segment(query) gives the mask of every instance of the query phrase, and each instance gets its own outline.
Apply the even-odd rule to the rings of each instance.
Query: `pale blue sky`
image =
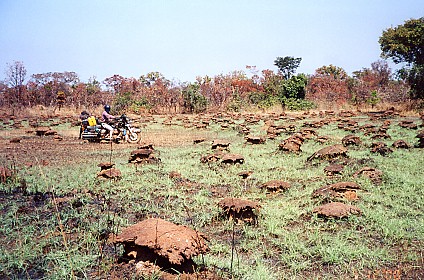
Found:
[[[268,69],[277,70],[273,63],[276,57],[292,56],[303,58],[297,73],[313,74],[316,68],[331,64],[344,68],[349,73],[367,67],[380,58],[379,38],[385,29],[403,24],[406,19],[424,17],[424,0],[299,0],[295,1],[218,0],[214,1],[188,0],[132,0],[111,1],[103,0],[0,0],[0,80],[5,79],[6,64],[22,60],[28,72],[27,79],[32,74],[50,72],[75,71],[84,82],[94,75],[100,81],[115,74],[135,78],[153,71],[161,72],[166,78],[183,82],[194,81],[196,76],[227,74],[235,70],[245,70],[245,65],[255,65],[258,70]]]

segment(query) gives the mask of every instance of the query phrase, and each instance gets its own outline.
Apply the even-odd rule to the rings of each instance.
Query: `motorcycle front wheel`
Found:
[[[140,141],[141,137],[138,132],[128,131],[127,140],[128,143],[136,143]]]

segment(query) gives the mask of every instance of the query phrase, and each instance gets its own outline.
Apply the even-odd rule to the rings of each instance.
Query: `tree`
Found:
[[[296,58],[288,56],[284,57],[277,57],[275,61],[274,60],[274,65],[277,66],[279,70],[285,79],[288,79],[295,73],[301,62],[302,58]]]
[[[197,83],[189,83],[182,89],[183,101],[183,105],[186,110],[191,113],[197,113],[205,111],[207,107],[207,100],[200,92],[200,85]]]
[[[408,64],[399,71],[400,77],[406,79],[409,83],[411,87],[411,96],[414,98],[424,98],[424,17],[421,18],[408,20],[402,25],[393,28],[389,28],[383,32],[381,37],[379,38],[379,42],[382,52],[380,57],[387,58],[391,58],[396,64],[403,63]]]
[[[348,76],[344,69],[330,64],[329,66],[323,66],[315,70],[315,74],[310,77],[307,88],[307,99],[315,101],[325,101],[332,104],[341,104],[351,99],[348,87]]]
[[[56,103],[56,99],[58,92],[63,92],[67,96],[71,95],[72,88],[78,84],[79,80],[78,75],[74,72],[63,72],[51,72],[36,74],[31,75],[31,82],[35,84],[37,94],[41,96],[39,99],[43,105],[48,106]]]
[[[22,98],[23,88],[23,84],[25,80],[27,72],[27,71],[22,61],[15,61],[11,64],[7,64],[6,77],[7,75],[7,81],[11,89],[12,88],[13,89],[17,99],[19,100]]]
[[[304,99],[305,97],[305,91],[307,83],[308,77],[304,74],[299,74],[295,76],[292,76],[288,81],[287,79],[283,85],[283,90],[284,96],[285,98],[300,99]]]
[[[349,81],[349,88],[353,96],[353,100],[357,106],[358,105],[368,101],[371,96],[373,91],[380,93],[378,94],[384,93],[389,86],[393,82],[391,78],[391,70],[387,62],[383,60],[379,60],[372,63],[370,68],[364,68],[361,70],[353,72],[353,77]]]

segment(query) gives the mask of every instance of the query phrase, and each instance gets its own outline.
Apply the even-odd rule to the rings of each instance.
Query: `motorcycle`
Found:
[[[125,115],[121,115],[120,117],[115,119],[110,125],[114,128],[113,139],[109,139],[109,131],[102,126],[94,117],[92,117],[82,120],[80,129],[81,133],[81,138],[90,142],[110,141],[114,141],[118,143],[122,140],[129,143],[136,143],[140,141],[141,137],[140,133],[142,133],[140,129],[132,126],[132,121]]]

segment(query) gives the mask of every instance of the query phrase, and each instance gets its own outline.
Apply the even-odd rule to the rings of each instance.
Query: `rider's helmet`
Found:
[[[107,113],[110,113],[111,108],[110,105],[106,105],[105,104],[104,109]]]

